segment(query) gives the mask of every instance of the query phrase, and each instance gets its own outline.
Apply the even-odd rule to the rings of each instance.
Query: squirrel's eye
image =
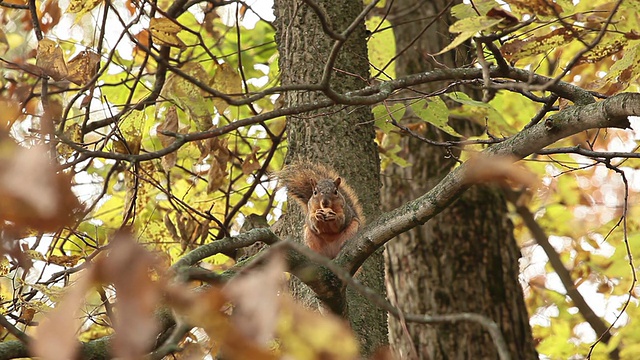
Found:
[[[338,195],[338,190],[337,188],[334,192],[335,195]]]
[[[313,191],[313,196],[317,196],[317,191],[315,188]]]

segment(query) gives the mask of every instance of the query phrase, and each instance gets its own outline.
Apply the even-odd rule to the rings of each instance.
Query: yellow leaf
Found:
[[[55,41],[48,39],[41,39],[38,43],[36,62],[36,66],[40,68],[45,74],[57,81],[66,77],[68,73],[62,50]]]
[[[67,13],[73,13],[77,14],[76,22],[81,19],[83,15],[94,9],[96,6],[102,2],[102,0],[71,0],[68,8],[67,9]]]
[[[153,39],[157,44],[175,47],[183,49],[187,46],[184,43],[177,35],[182,29],[182,27],[173,21],[167,18],[152,18],[150,22],[150,30]]]
[[[47,260],[48,263],[55,264],[61,266],[71,267],[76,265],[82,258],[80,255],[49,255],[48,259]]]
[[[69,140],[77,144],[82,143],[82,129],[79,123],[72,123],[65,129],[64,133],[64,137]],[[64,157],[69,157],[74,154],[75,150],[68,145],[62,142],[58,144],[57,149],[58,154]]]
[[[242,80],[239,74],[227,62],[219,65],[212,80],[211,87],[226,94],[242,94]],[[219,98],[214,98],[214,105],[221,115],[229,106],[226,101]]]
[[[146,118],[144,111],[140,111],[136,110],[126,117],[120,125],[120,130],[126,141],[126,145],[120,141],[115,143],[115,150],[120,153],[127,154],[138,154],[140,149],[142,134],[141,130],[145,122]]]

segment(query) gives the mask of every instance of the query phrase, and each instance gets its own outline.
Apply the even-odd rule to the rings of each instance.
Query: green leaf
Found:
[[[391,116],[397,121],[401,119],[404,115],[406,109],[405,105],[398,103],[391,106],[380,105],[376,106],[372,109],[375,121],[375,124],[379,129],[385,133],[389,133],[396,128],[391,122]]]
[[[506,135],[513,134],[517,132],[505,119],[499,111],[498,111],[490,104],[471,99],[467,94],[460,92],[455,92],[447,95],[450,99],[463,105],[462,107],[451,109],[451,113],[463,117],[469,117],[477,123],[483,126],[488,125],[491,132],[495,135]]]
[[[368,29],[372,31],[379,27],[386,30],[375,32],[369,39],[368,46],[369,60],[371,64],[371,74],[378,74],[379,70],[386,66],[387,66],[383,73],[379,77],[384,79],[395,78],[395,62],[389,64],[389,61],[395,56],[396,52],[395,37],[390,23],[386,20],[379,24],[383,20],[379,17],[374,17],[366,21]]]
[[[463,19],[478,16],[478,13],[485,14],[494,7],[500,6],[500,4],[493,0],[478,0],[473,2],[473,6],[468,3],[461,3],[452,7],[451,12],[452,16],[458,19]]]
[[[410,105],[415,114],[424,121],[433,125],[451,135],[460,137],[463,136],[458,133],[448,124],[449,110],[443,100],[438,97],[434,97],[436,98],[422,99]]]
[[[434,55],[439,55],[455,48],[474,36],[476,34],[481,31],[489,28],[499,23],[504,19],[499,19],[482,16],[476,16],[478,17],[466,18],[458,21],[449,27],[451,33],[460,33],[453,41],[442,50]]]

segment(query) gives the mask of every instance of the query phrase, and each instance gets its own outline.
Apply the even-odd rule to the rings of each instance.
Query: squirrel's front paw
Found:
[[[320,208],[322,209],[317,209],[314,215],[317,221],[330,221],[335,219],[337,214],[331,209],[329,208]]]

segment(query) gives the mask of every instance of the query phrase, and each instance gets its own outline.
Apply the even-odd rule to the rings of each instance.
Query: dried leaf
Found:
[[[512,14],[508,11],[500,7],[494,7],[486,13],[486,16],[492,18],[501,19],[505,20],[499,25],[506,27],[516,26],[519,22],[518,18]]]
[[[502,46],[501,51],[508,61],[515,62],[530,56],[544,53],[556,49],[560,48],[570,42],[574,39],[574,34],[571,33],[564,28],[560,28],[541,36],[532,37],[526,40],[522,40],[516,39],[507,43]],[[577,29],[576,33],[580,31]]]
[[[537,275],[529,280],[529,284],[530,286],[544,289],[545,287],[546,280],[546,276],[544,275]]]
[[[520,186],[525,186],[529,188],[536,188],[539,183],[536,175],[523,167],[515,164],[516,158],[504,156],[488,156],[480,155],[467,160],[466,180],[470,183],[496,182],[501,183],[508,182]]]
[[[242,170],[245,175],[251,174],[252,173],[260,169],[262,167],[257,159],[257,152],[259,149],[258,147],[254,147],[252,153],[248,155],[245,159],[242,164]]]
[[[518,7],[527,10],[532,14],[539,16],[556,16],[563,13],[564,9],[558,4],[552,1],[546,0],[511,0],[510,5]]]
[[[165,148],[175,142],[175,137],[162,134],[162,132],[168,132],[177,133],[179,120],[178,119],[177,111],[175,106],[169,106],[165,115],[164,121],[158,125],[157,130],[158,137],[161,143]],[[163,170],[168,172],[176,164],[177,158],[177,152],[173,151],[163,157],[161,163]]]
[[[154,312],[161,299],[160,286],[150,278],[150,270],[156,267],[155,258],[133,240],[130,234],[123,231],[116,235],[111,242],[112,248],[108,256],[97,263],[96,271],[101,282],[114,284],[116,292],[116,307],[118,311],[115,313],[114,328],[116,333],[113,344],[113,351],[115,356],[125,359],[140,359],[151,348],[159,328]]]
[[[0,55],[3,55],[9,50],[10,46],[5,33],[1,28],[0,31]]]
[[[72,123],[64,130],[64,137],[69,140],[77,144],[81,144],[83,139],[82,129],[80,124],[76,123]],[[76,151],[68,145],[62,142],[58,144],[57,149],[58,154],[66,158],[71,157]]]
[[[43,33],[49,33],[50,30],[59,23],[62,14],[62,10],[59,5],[58,1],[54,0],[45,0],[44,3],[44,9],[42,13],[42,17],[46,15],[47,21],[41,21],[40,26]]]
[[[66,360],[74,358],[77,352],[79,344],[76,337],[76,333],[79,325],[78,314],[84,302],[84,297],[92,283],[93,273],[90,268],[75,284],[71,286],[59,304],[48,314],[46,319],[36,328],[36,336],[30,348],[34,355],[46,360]]]
[[[27,250],[23,252],[26,254],[31,260],[43,261],[46,261],[43,254],[35,250]]]
[[[100,56],[94,52],[85,50],[69,61],[67,65],[68,71],[67,79],[76,84],[82,86],[87,84],[94,77],[97,72],[97,66],[100,61]]]
[[[577,64],[590,63],[595,63],[603,59],[611,56],[623,50],[628,44],[628,39],[623,36],[617,36],[613,37],[607,37],[597,45],[595,46],[593,50],[589,52],[582,56]]]
[[[75,266],[78,262],[78,261],[82,259],[82,256],[78,255],[49,255],[47,259],[48,263],[66,267],[71,267]]]
[[[62,50],[55,41],[46,38],[39,41],[38,44],[36,60],[36,66],[42,70],[47,75],[57,81],[65,78],[68,73]]]
[[[42,231],[52,231],[72,223],[72,215],[78,211],[81,207],[78,200],[71,190],[72,174],[57,173],[47,154],[47,150],[43,147],[36,147],[28,149],[14,145],[5,147],[4,152],[0,154],[0,207],[0,224],[4,221],[10,221],[18,229],[30,228]]]
[[[185,317],[187,321],[195,326],[202,327],[209,336],[216,346],[211,353],[216,353],[223,342],[230,333],[230,325],[228,315],[221,311],[228,300],[224,295],[221,289],[217,287],[211,287],[202,292],[194,292],[182,285],[173,285],[167,289],[167,299],[172,305],[177,314]]]
[[[120,130],[126,141],[126,143],[120,140],[114,142],[114,151],[124,154],[139,154],[142,137],[142,129],[146,120],[146,114],[142,111],[135,110],[131,112],[120,124]]]
[[[180,25],[168,18],[152,18],[150,22],[150,27],[149,29],[152,35],[154,42],[160,45],[163,45],[175,47],[182,49],[186,48],[184,42],[176,35],[183,29]]]
[[[263,346],[267,349],[268,343],[274,339],[280,308],[280,293],[284,290],[286,265],[282,254],[278,253],[269,260],[269,262],[257,271],[250,272],[231,281],[224,289],[225,293],[234,304],[232,323],[247,339]],[[259,302],[254,300],[260,298]]]
[[[226,171],[228,163],[230,159],[230,152],[228,149],[228,139],[214,138],[205,142],[205,151],[203,151],[203,157],[206,152],[210,157],[209,162],[210,166],[207,177],[208,183],[207,192],[210,193],[215,191],[222,187],[226,182],[228,173]]]
[[[225,184],[227,179],[226,164],[222,165],[217,162],[214,158],[212,158],[207,176],[208,184],[207,189],[207,193],[209,194],[218,190]]]

